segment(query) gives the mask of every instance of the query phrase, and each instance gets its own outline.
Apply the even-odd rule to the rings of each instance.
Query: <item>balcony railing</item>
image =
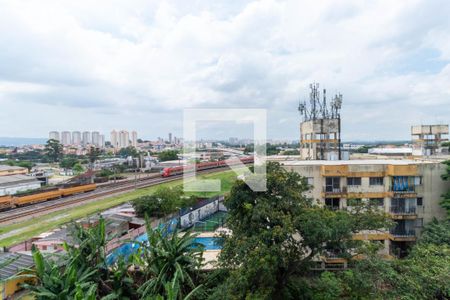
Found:
[[[400,187],[398,186],[392,186],[391,190],[395,193],[414,193],[415,191],[415,186]]]
[[[415,206],[409,207],[390,207],[390,211],[392,214],[403,215],[415,215],[416,213],[416,208]]]
[[[396,237],[414,237],[416,233],[414,229],[391,229],[390,232],[390,234]]]
[[[335,193],[333,194],[346,193],[347,191],[347,187],[338,187],[327,186],[323,187],[323,192],[328,193]]]

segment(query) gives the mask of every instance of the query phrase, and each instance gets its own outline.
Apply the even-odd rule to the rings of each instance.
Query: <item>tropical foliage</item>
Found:
[[[187,232],[181,235],[175,229],[171,234],[166,227],[156,230],[152,229],[149,222],[147,222],[148,243],[141,243],[141,247],[134,257],[138,265],[142,266],[144,282],[138,289],[138,293],[144,298],[148,298],[157,295],[163,296],[167,291],[173,298],[176,293],[176,299],[180,299],[200,289],[197,285],[198,281],[198,272],[202,264],[202,254],[203,248],[194,242],[195,236]]]

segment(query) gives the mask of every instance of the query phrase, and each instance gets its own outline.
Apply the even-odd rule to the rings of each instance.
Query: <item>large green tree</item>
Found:
[[[58,140],[53,139],[49,139],[46,144],[45,146],[45,150],[44,150],[46,154],[52,162],[56,162],[59,161],[62,156],[63,147]]]
[[[195,204],[196,199],[192,196],[185,196],[182,191],[181,187],[161,187],[156,190],[153,194],[140,197],[134,200],[133,200],[132,204],[135,210],[136,214],[140,217],[148,216],[153,217],[162,217],[166,215],[176,211],[182,208],[191,206]]]
[[[177,160],[178,158],[178,151],[174,150],[166,150],[159,153],[158,154],[158,160],[160,161],[164,161]]]
[[[309,273],[314,259],[330,254],[348,258],[357,253],[359,242],[352,239],[352,235],[360,230],[385,228],[388,224],[383,214],[368,207],[350,212],[346,211],[332,211],[317,205],[302,195],[308,188],[307,182],[298,173],[285,171],[278,163],[268,163],[267,168],[267,192],[253,192],[242,180],[236,183],[225,201],[229,214],[227,225],[234,234],[226,236],[219,261],[221,266],[231,271],[229,278],[225,283],[227,294],[234,298],[297,299],[303,292],[296,282],[297,278]]]

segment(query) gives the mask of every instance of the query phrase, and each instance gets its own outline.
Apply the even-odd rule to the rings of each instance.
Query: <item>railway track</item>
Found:
[[[52,200],[37,204],[15,209],[0,213],[0,224],[7,223],[37,214],[45,212],[51,212],[59,210],[65,207],[89,201],[98,198],[120,194],[135,189],[144,188],[181,179],[184,175],[176,175],[168,178],[156,177],[142,178],[132,182],[121,182],[117,185],[113,185],[109,188],[106,186],[101,187],[94,191],[88,193],[75,195],[70,197]],[[201,174],[205,174],[219,172],[227,168],[226,166],[221,168],[199,171],[196,173]]]

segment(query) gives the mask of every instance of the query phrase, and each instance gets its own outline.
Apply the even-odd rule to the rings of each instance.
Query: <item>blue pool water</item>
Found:
[[[112,264],[116,261],[119,256],[122,256],[126,258],[137,251],[139,247],[139,243],[127,243],[122,245],[116,249],[108,256],[107,261],[108,264]],[[198,243],[204,245],[205,250],[220,250],[222,247],[220,243],[220,238],[208,237],[198,237],[194,239],[194,243]],[[142,243],[147,242],[148,238],[147,234],[144,234],[137,237],[136,240]],[[169,228],[176,226],[176,218],[167,223],[166,226],[169,226]],[[171,232],[171,230],[168,231]]]
[[[197,243],[204,245],[206,251],[207,250],[220,250],[222,247],[220,243],[220,238],[210,237],[198,237],[194,239],[194,242]]]

